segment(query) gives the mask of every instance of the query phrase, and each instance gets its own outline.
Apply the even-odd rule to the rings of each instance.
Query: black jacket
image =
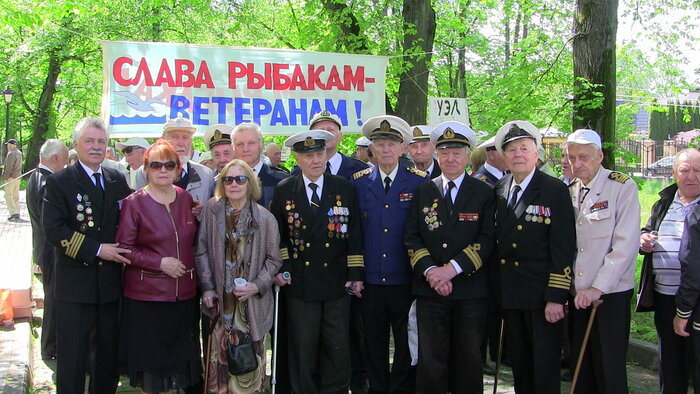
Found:
[[[572,267],[576,254],[576,237],[574,211],[567,186],[557,179],[543,173],[536,169],[530,182],[514,209],[507,207],[507,200],[513,174],[508,174],[497,183],[495,189],[497,201],[496,228],[498,262],[500,271],[501,304],[504,309],[544,309],[546,302],[565,303],[569,294],[572,278]],[[538,211],[535,215],[528,213],[528,209]]]
[[[280,233],[280,250],[283,262],[280,272],[289,272],[292,277],[292,284],[283,287],[283,292],[287,297],[299,298],[309,301],[323,301],[337,299],[346,295],[344,286],[346,281],[362,281],[364,277],[364,269],[360,212],[357,199],[353,185],[343,177],[325,174],[322,192],[320,196],[321,206],[317,215],[313,215],[308,201],[302,173],[283,179],[276,187],[270,209],[277,220]]]
[[[275,169],[264,163],[263,164],[257,178],[260,178],[262,193],[261,198],[256,202],[266,208],[269,208],[272,200],[275,186],[282,180],[288,177],[288,174]]]
[[[652,253],[639,252],[644,256],[641,272],[641,276],[638,290],[636,312],[645,312],[654,310],[653,299],[654,278],[653,271],[653,260]],[[652,205],[651,215],[646,225],[642,228],[641,232],[645,233],[658,230],[673,200],[678,189],[677,184],[674,183],[659,192],[660,199]]]
[[[692,212],[687,215],[685,219],[684,231],[679,250],[679,258],[681,266],[681,279],[679,288],[676,297],[676,312],[679,317],[693,320],[692,327],[695,331],[700,325],[700,283],[700,205],[696,204]]]
[[[104,196],[89,177],[78,161],[72,165],[47,178],[42,219],[47,242],[55,247],[56,264],[55,299],[63,302],[86,303],[96,304],[113,302],[121,298],[122,264],[100,260],[97,255],[101,243],[114,243],[119,217],[119,201],[132,193],[122,173],[113,169],[102,167],[104,178]]]
[[[444,266],[454,259],[464,272],[452,279],[453,291],[447,298],[461,300],[466,299],[487,298],[489,294],[489,273],[486,266],[494,249],[495,233],[494,223],[495,201],[492,189],[485,184],[465,174],[457,195],[451,214],[447,212],[442,194],[443,186],[442,177],[438,177],[417,187],[412,200],[406,227],[405,241],[413,270],[413,295],[440,297],[430,286],[424,276],[424,271],[431,266]]]
[[[32,228],[32,236],[33,258],[34,263],[42,267],[53,262],[53,247],[46,243],[41,220],[41,216],[45,191],[46,178],[52,174],[49,170],[42,168],[37,168],[30,176],[27,184],[26,193],[26,202]]]

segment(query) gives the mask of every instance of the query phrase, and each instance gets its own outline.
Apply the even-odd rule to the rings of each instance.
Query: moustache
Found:
[[[97,154],[101,155],[104,154],[101,150],[93,149],[88,152],[90,154]]]

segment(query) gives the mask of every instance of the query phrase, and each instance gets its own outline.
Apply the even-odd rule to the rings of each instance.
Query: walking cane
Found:
[[[277,354],[278,332],[278,324],[279,302],[279,298],[280,286],[276,285],[274,287],[275,296],[274,319],[274,328],[273,351],[273,362],[272,367],[271,386],[271,390],[272,394],[276,393],[275,392],[276,386]]]
[[[573,377],[570,392],[570,394],[574,393],[579,374],[585,351],[596,313],[598,306],[604,302],[601,300],[597,300],[592,302],[592,310],[588,321],[587,328],[585,332],[581,348],[579,352],[578,358]]]
[[[503,344],[504,328],[504,319],[501,317],[500,322],[499,339],[498,343],[497,358],[493,388],[493,394],[497,394],[497,387],[500,370],[500,365],[501,361]]]
[[[215,316],[212,322],[211,321],[211,326],[207,340],[207,346],[205,354],[205,373],[204,378],[203,393],[208,394],[209,375],[210,355],[211,351],[211,347],[212,335],[216,325],[220,316],[220,307],[217,298],[214,298],[215,312]]]

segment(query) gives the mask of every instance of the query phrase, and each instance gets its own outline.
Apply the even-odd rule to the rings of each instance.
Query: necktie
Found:
[[[448,184],[448,188],[445,194],[444,198],[446,210],[450,215],[453,208],[453,202],[451,193],[453,188],[455,187],[455,185],[453,181],[449,181]]]
[[[517,202],[518,198],[518,194],[521,190],[521,187],[518,185],[516,185],[513,189],[511,197],[508,203],[508,207],[513,208]]]
[[[102,193],[104,196],[104,189],[101,182],[100,177],[101,179],[101,174],[98,172],[96,172],[91,175],[95,178],[95,184],[96,186]]]
[[[314,183],[310,183],[309,186],[312,190],[311,203],[311,209],[313,214],[316,215],[318,212],[320,208],[320,200],[319,196],[317,192],[318,185]]]
[[[384,179],[385,186],[384,188],[385,194],[388,193],[389,189],[390,189],[391,179],[389,176],[386,176]]]
[[[326,168],[325,172],[326,174],[330,174],[332,175],[330,162],[327,162],[326,164]]]
[[[579,209],[582,204],[590,190],[591,189],[587,187],[583,187],[580,189],[579,198]]]

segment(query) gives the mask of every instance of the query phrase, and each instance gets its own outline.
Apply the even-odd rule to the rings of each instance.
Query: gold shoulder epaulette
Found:
[[[609,174],[609,179],[611,179],[620,183],[624,183],[631,178],[627,175],[620,172],[614,171]]]
[[[427,173],[426,172],[415,168],[409,167],[407,168],[408,172],[412,173],[421,177],[427,177]]]
[[[372,170],[371,168],[367,168],[362,170],[361,170],[353,174],[353,179],[358,179],[363,176],[370,174]]]

